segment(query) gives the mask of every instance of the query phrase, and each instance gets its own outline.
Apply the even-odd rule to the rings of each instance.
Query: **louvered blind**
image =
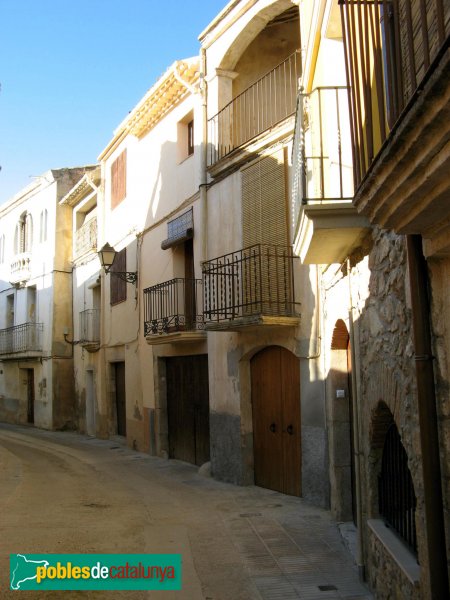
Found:
[[[260,159],[242,170],[242,210],[243,248],[256,244],[271,244],[288,246],[288,240],[286,187],[284,149]]]
[[[242,210],[243,244],[242,284],[243,304],[248,306],[249,313],[255,309],[247,299],[256,295],[261,301],[261,314],[289,314],[291,294],[291,278],[290,263],[287,257],[290,253],[288,247],[289,241],[288,230],[285,169],[285,149],[262,158],[242,170]],[[245,307],[243,313],[248,312]]]
[[[113,209],[126,197],[126,179],[127,157],[126,148],[111,165],[111,208]]]

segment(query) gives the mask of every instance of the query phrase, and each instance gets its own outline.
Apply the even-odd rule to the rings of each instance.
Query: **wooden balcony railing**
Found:
[[[207,261],[203,263],[204,301],[204,311],[205,321],[231,321],[242,318],[262,315],[291,317],[296,315],[294,293],[293,265],[294,255],[291,247],[259,244]]]
[[[154,335],[171,333],[179,331],[187,331],[200,330],[204,328],[202,305],[203,301],[202,286],[202,279],[193,279],[176,278],[144,289],[144,335]]]
[[[414,100],[417,90],[422,87],[434,69],[434,65],[448,46],[450,31],[450,3],[445,0],[340,0],[347,73],[351,94],[351,124],[354,149],[354,162],[355,184],[358,187],[389,134],[401,115]]]
[[[300,52],[296,51],[285,60],[235,98],[208,121],[208,165],[212,165],[261,133],[269,129],[295,113],[298,87],[298,81],[301,67]]]
[[[0,330],[0,355],[15,354],[25,352],[42,352],[42,341],[43,323],[37,323],[29,322]]]

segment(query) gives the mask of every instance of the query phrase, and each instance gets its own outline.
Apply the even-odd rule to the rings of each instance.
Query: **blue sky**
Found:
[[[226,4],[228,0],[175,0],[163,2],[155,0],[0,0],[0,177],[0,204],[31,182],[30,178],[52,168],[94,163],[111,138],[113,131],[156,80],[175,60],[197,55],[199,51],[198,35]]]

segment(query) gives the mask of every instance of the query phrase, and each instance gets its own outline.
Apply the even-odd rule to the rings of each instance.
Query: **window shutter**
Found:
[[[125,149],[111,165],[111,208],[113,209],[126,197],[126,178],[127,156],[127,150]]]
[[[110,277],[110,303],[113,305],[125,301],[127,296],[127,283],[119,277],[111,274]],[[114,262],[110,270],[110,273],[117,272],[126,272],[126,247],[119,252],[117,252]]]
[[[271,244],[288,246],[288,233],[287,206],[284,155],[284,149],[271,155],[264,157],[242,170],[242,214],[243,248],[256,244]]]

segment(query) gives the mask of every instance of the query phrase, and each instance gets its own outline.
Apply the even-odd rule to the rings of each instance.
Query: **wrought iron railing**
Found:
[[[75,254],[80,255],[90,251],[96,251],[97,247],[97,218],[92,218],[81,226],[75,233]]]
[[[175,278],[167,281],[144,289],[144,335],[170,333],[178,331],[187,331],[204,329],[202,306],[203,300],[202,279],[195,279]]]
[[[43,323],[37,323],[29,322],[0,330],[0,355],[24,352],[42,352],[42,341]]]
[[[100,309],[87,309],[79,313],[80,321],[80,326],[79,339],[81,343],[100,343]]]
[[[396,425],[392,424],[387,432],[383,449],[382,466],[378,481],[379,503],[379,512],[387,524],[396,531],[413,551],[417,554],[417,541],[415,520],[416,498],[406,452],[402,444]]]
[[[299,78],[301,71],[300,51],[296,51],[281,63],[236,97],[208,121],[208,165],[213,164],[253,138],[287,118],[295,113]]]
[[[403,111],[413,99],[416,92],[433,71],[434,64],[448,47],[450,32],[450,3],[444,0],[340,0],[347,73],[351,92],[351,122],[354,152],[355,183],[358,187],[378,152]]]
[[[348,95],[348,88],[344,86],[327,86],[316,88],[308,94],[299,94],[292,152],[293,162],[293,181],[292,186],[294,219],[297,223],[302,205],[329,202],[351,202],[354,190],[353,181],[352,145],[350,133]]]
[[[204,315],[206,321],[224,321],[260,315],[275,316],[294,316],[296,305],[294,296],[293,261],[295,257],[291,247],[259,244],[207,261],[203,263],[204,301]]]

